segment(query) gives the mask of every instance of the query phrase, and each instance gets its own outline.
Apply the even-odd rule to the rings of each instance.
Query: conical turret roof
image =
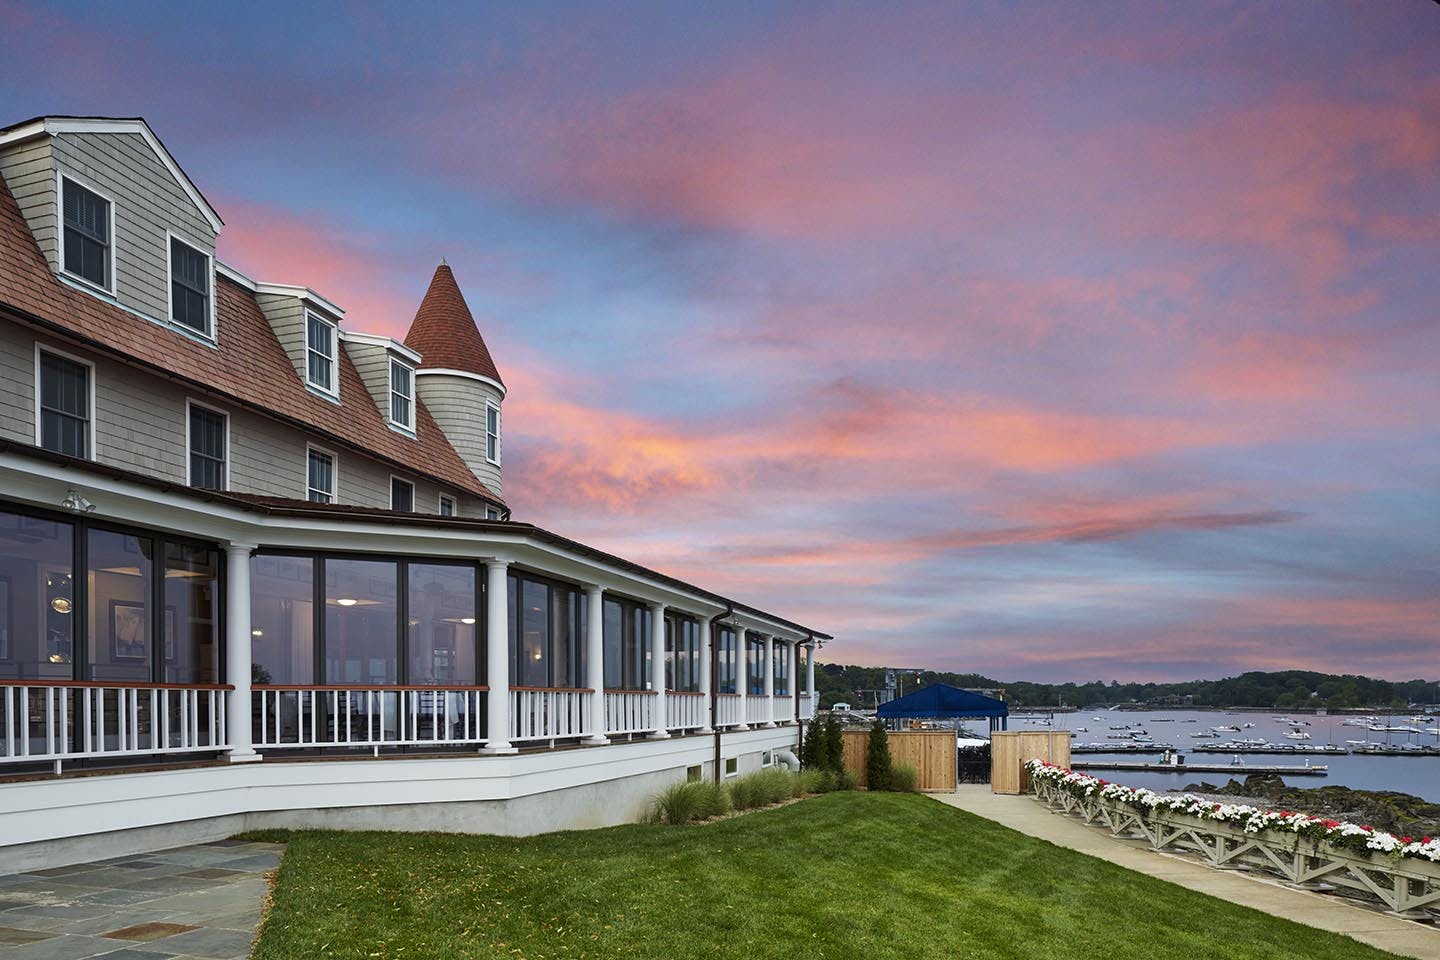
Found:
[[[487,377],[504,384],[449,266],[442,261],[435,271],[428,289],[405,338],[405,344],[423,355],[420,369],[439,368],[459,370]]]

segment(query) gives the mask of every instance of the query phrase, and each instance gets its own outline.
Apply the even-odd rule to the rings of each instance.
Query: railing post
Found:
[[[734,631],[736,639],[736,690],[739,695],[738,722],[734,729],[738,731],[748,731],[748,699],[749,673],[747,631],[737,624]]]
[[[699,688],[701,695],[701,725],[697,732],[704,734],[712,733],[710,706],[712,701],[711,684],[711,667],[712,621],[708,616],[699,619]]]
[[[650,735],[650,739],[665,739],[670,737],[667,727],[665,626],[666,604],[653,602],[650,607],[651,613],[651,648],[652,688],[655,693],[653,707],[655,728]]]
[[[765,705],[765,722],[760,726],[773,729],[776,725],[774,721],[774,638],[768,635],[764,637],[763,658],[763,685]]]
[[[508,570],[509,561],[503,560],[488,560],[486,564],[486,631],[485,640],[487,672],[487,744],[481,752],[487,754],[509,754],[519,752],[509,742],[511,698],[509,677]]]
[[[586,647],[586,685],[593,691],[590,704],[589,733],[581,742],[587,745],[603,745],[609,743],[607,732],[604,686],[604,611],[603,588],[598,585],[586,585],[587,620]]]
[[[251,688],[252,672],[252,636],[250,558],[254,545],[232,542],[227,546],[226,611],[225,641],[226,645],[226,681],[232,688],[226,701],[226,731],[230,748],[227,759],[237,763],[258,761],[263,758],[253,748]]]

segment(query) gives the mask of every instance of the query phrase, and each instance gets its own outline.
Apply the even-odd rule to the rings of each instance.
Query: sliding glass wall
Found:
[[[739,659],[736,648],[736,631],[729,627],[718,627],[715,631],[715,641],[717,648],[716,693],[733,694],[740,692],[737,686],[737,664]]]
[[[650,653],[649,634],[652,614],[648,606],[625,598],[606,596],[604,603],[604,685],[609,690],[638,690],[649,689],[651,679],[649,669]]]
[[[588,614],[582,592],[574,586],[523,572],[512,571],[508,578],[510,681],[513,686],[570,689],[580,686],[584,677],[584,639]]]
[[[667,613],[665,625],[666,635],[666,675],[667,689],[694,692],[699,690],[700,656],[699,623],[694,618],[675,613]]]

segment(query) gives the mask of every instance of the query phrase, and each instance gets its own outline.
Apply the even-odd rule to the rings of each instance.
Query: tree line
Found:
[[[1411,703],[1440,703],[1440,680],[1390,681],[1354,675],[1338,675],[1307,671],[1250,672],[1217,680],[1198,680],[1173,683],[1122,683],[1118,681],[1052,684],[1001,681],[977,674],[925,671],[901,674],[901,694],[938,682],[960,687],[1003,690],[1012,708],[1068,705],[1079,707],[1125,703],[1291,709],[1325,707],[1329,709],[1364,708],[1405,709]],[[822,709],[842,701],[858,708],[874,704],[873,691],[885,688],[885,668],[817,663],[816,680]]]

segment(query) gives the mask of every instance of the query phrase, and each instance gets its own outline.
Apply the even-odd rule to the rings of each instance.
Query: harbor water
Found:
[[[1395,748],[1407,744],[1429,747],[1440,746],[1440,734],[1369,730],[1366,726],[1346,725],[1342,721],[1360,719],[1352,715],[1318,716],[1312,713],[1225,711],[1131,711],[1086,709],[1073,712],[1037,715],[1017,713],[1009,719],[1010,730],[1070,730],[1075,744],[1111,743],[1110,737],[1138,729],[1146,731],[1155,744],[1175,747],[1188,762],[1231,765],[1238,755],[1240,763],[1224,773],[1155,772],[1088,770],[1091,775],[1121,783],[1159,790],[1176,790],[1200,781],[1222,786],[1230,778],[1244,781],[1246,767],[1323,765],[1329,768],[1326,777],[1298,776],[1286,781],[1292,786],[1313,787],[1340,785],[1356,789],[1398,791],[1440,803],[1440,755],[1388,756],[1358,754],[1286,754],[1194,752],[1194,747],[1241,739],[1264,740],[1273,745],[1357,747],[1346,741],[1361,741]],[[1075,756],[1076,761],[1160,761],[1159,749],[1152,753],[1118,752],[1089,752]],[[1380,726],[1440,727],[1440,717],[1431,717],[1425,722],[1412,721],[1408,713],[1391,716],[1376,714]],[[1192,736],[1232,725],[1241,730],[1220,732],[1217,738]],[[1291,729],[1310,734],[1309,741],[1285,737]],[[1308,725],[1293,727],[1275,719],[1282,716]]]

